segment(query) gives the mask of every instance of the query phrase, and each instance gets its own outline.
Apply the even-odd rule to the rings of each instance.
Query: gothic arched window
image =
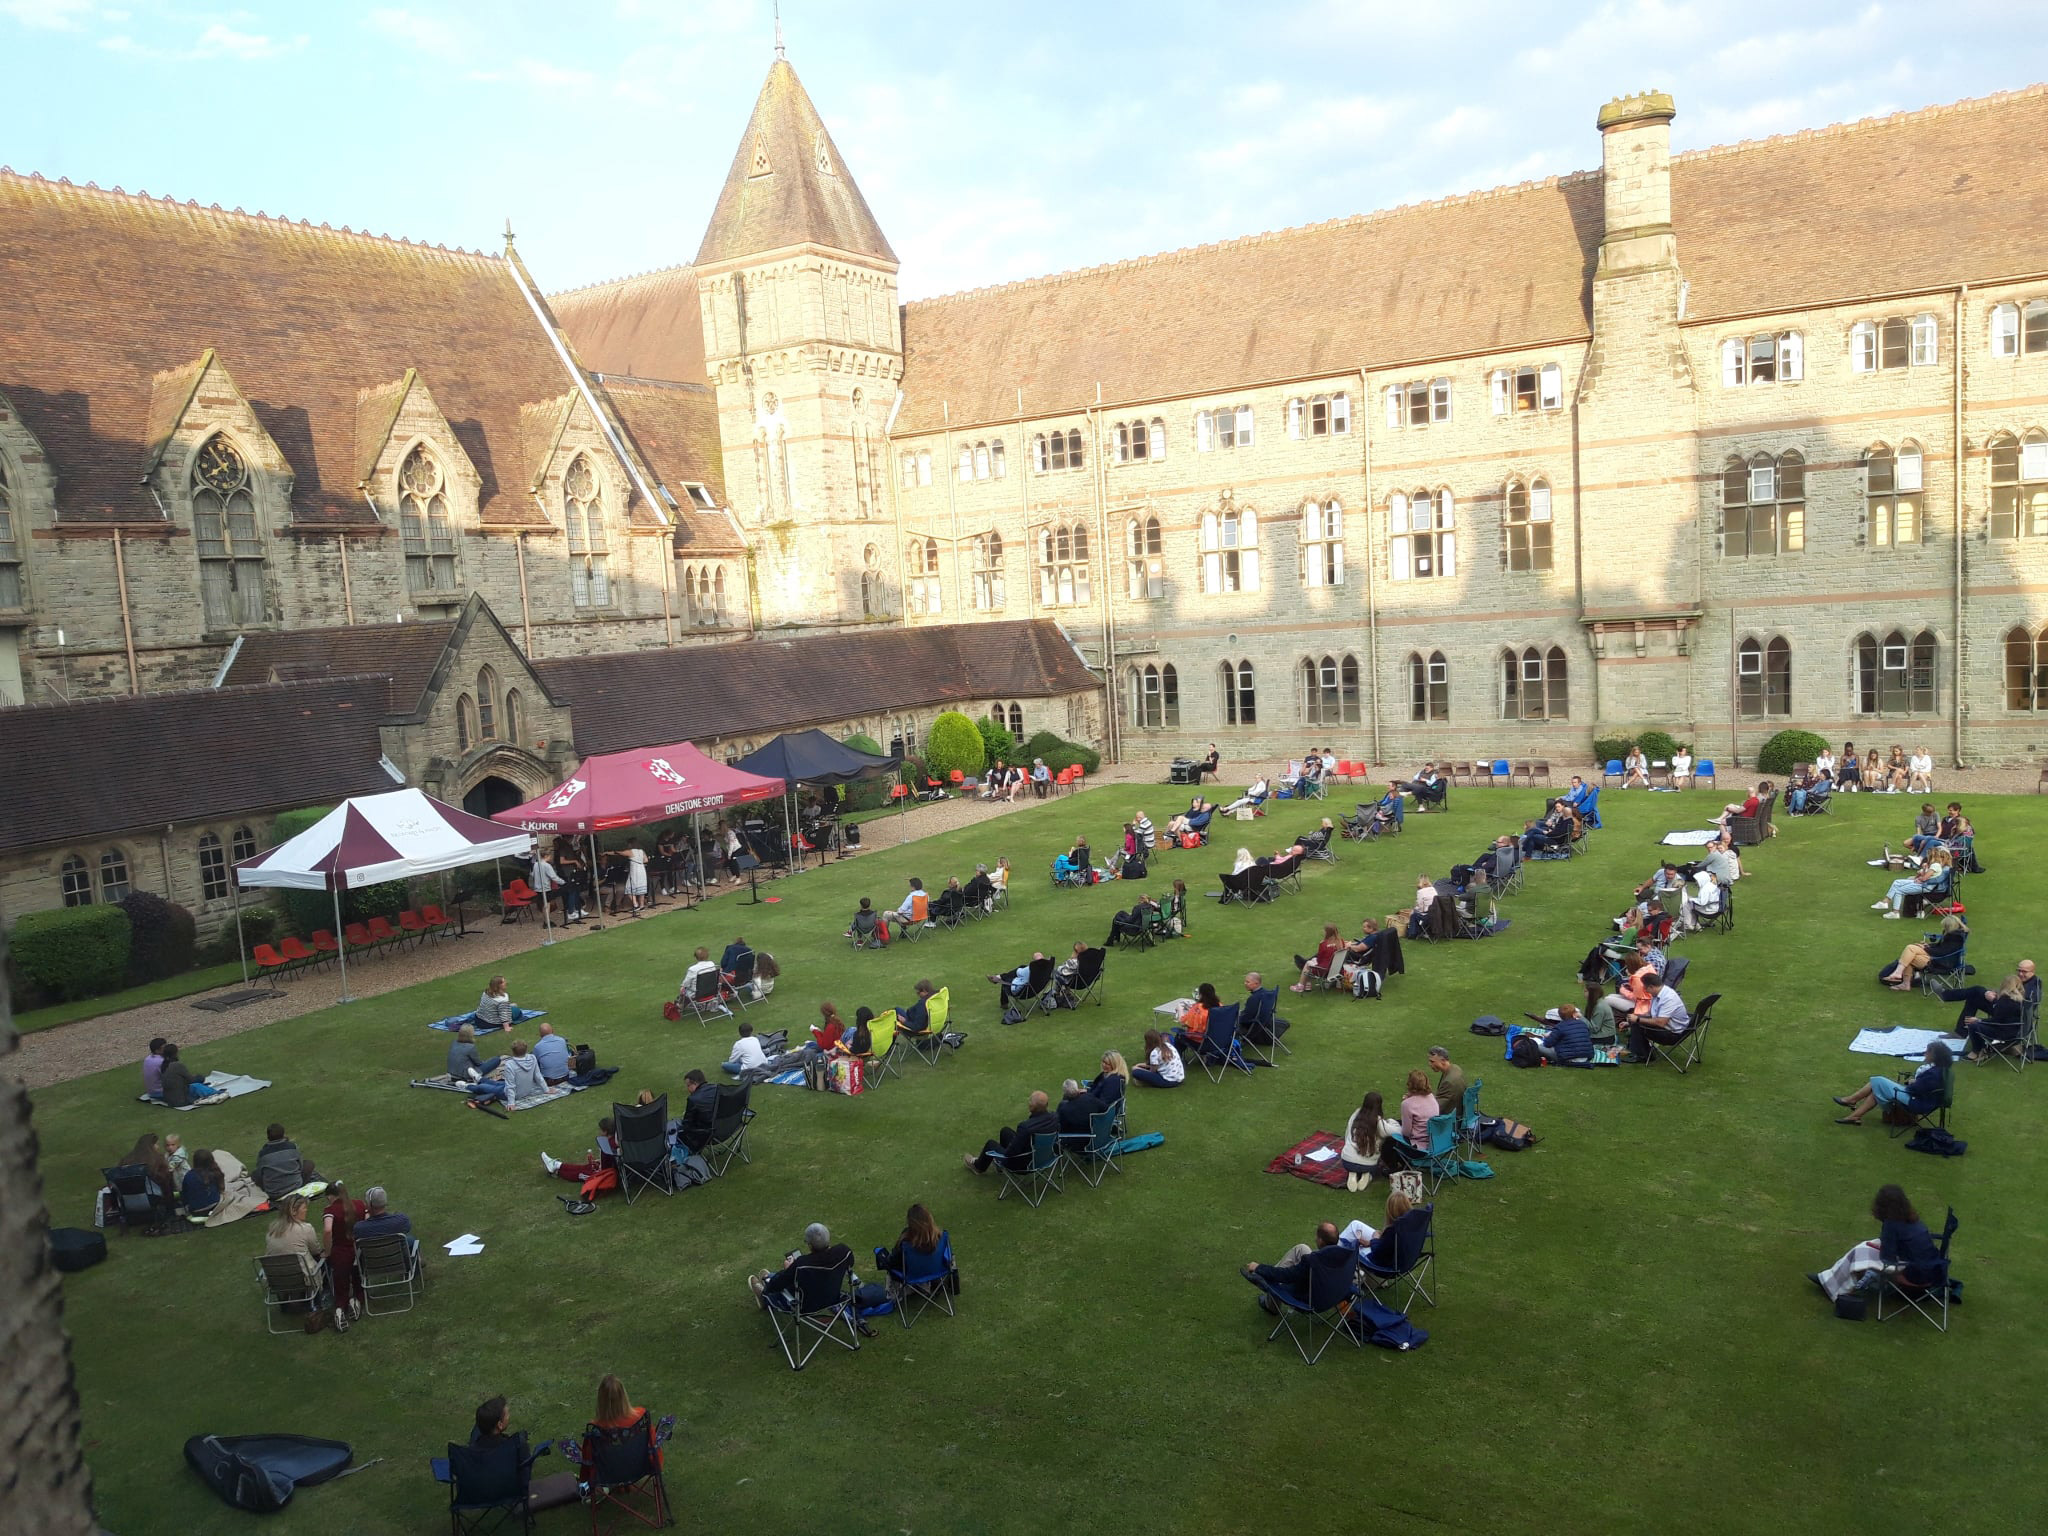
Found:
[[[444,473],[436,457],[423,444],[413,447],[401,466],[398,476],[401,536],[406,565],[407,587],[413,593],[453,592],[456,587],[456,549]]]
[[[191,485],[195,541],[201,565],[201,590],[207,630],[225,630],[265,619],[263,546],[257,528],[253,481],[243,457],[225,437],[216,436],[204,443],[194,460]]]

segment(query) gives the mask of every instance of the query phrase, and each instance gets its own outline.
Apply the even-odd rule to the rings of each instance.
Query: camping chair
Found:
[[[931,921],[931,908],[928,894],[920,890],[912,894],[912,909],[909,917],[896,923],[895,936],[899,942],[914,943],[922,938],[927,923]]]
[[[1682,995],[1683,989],[1682,982],[1691,962],[1689,957],[1671,955],[1667,953],[1662,973],[1663,982]],[[1619,978],[1621,968],[1617,966],[1617,974]]]
[[[1581,813],[1581,823],[1587,830],[1599,830],[1604,828],[1599,815],[1598,802],[1603,789],[1599,786],[1588,786],[1585,800]]]
[[[1436,1304],[1430,1285],[1433,1281],[1433,1203],[1412,1208],[1389,1226],[1384,1234],[1392,1239],[1392,1261],[1381,1265],[1370,1261],[1363,1250],[1358,1255],[1358,1273],[1366,1285],[1375,1290],[1406,1281],[1407,1289],[1399,1308],[1405,1316],[1418,1296],[1434,1308]]]
[[[1028,1014],[1053,980],[1055,965],[1050,957],[1032,960],[1024,988],[1017,992],[1010,991],[1007,978],[1010,973],[1001,973],[1006,979],[998,983],[999,1009],[1005,1015],[1013,1008],[1021,1014]]]
[[[1363,1348],[1363,1337],[1346,1326],[1350,1304],[1359,1298],[1356,1252],[1338,1242],[1307,1256],[1308,1282],[1306,1297],[1252,1274],[1246,1277],[1273,1304],[1279,1318],[1267,1337],[1268,1343],[1285,1331],[1305,1363],[1315,1365],[1334,1338],[1343,1336],[1356,1347]],[[1321,1340],[1312,1353],[1308,1345],[1320,1334]],[[1304,1332],[1297,1332],[1297,1318]]]
[[[858,1057],[862,1065],[864,1089],[872,1089],[881,1087],[888,1076],[894,1075],[900,1079],[902,1075],[897,1063],[896,1039],[902,1028],[901,1014],[890,1008],[869,1020],[870,1050]]]
[[[358,1240],[355,1250],[356,1283],[367,1315],[386,1315],[410,1311],[425,1289],[423,1263],[417,1242],[401,1232]],[[395,1299],[402,1294],[403,1305]],[[392,1304],[381,1306],[388,1298]]]
[[[1907,1280],[1903,1265],[1885,1266],[1879,1273],[1876,1315],[1880,1322],[1886,1317],[1885,1304],[1888,1299],[1904,1306],[1895,1306],[1891,1315],[1899,1316],[1909,1309],[1923,1317],[1940,1331],[1946,1332],[1952,1285],[1950,1274],[1950,1247],[1960,1221],[1950,1206],[1938,1242],[1937,1275],[1931,1282],[1915,1282]]]
[[[493,1532],[513,1526],[523,1532],[532,1532],[535,1518],[529,1502],[532,1464],[554,1447],[549,1441],[529,1453],[526,1434],[517,1431],[498,1444],[487,1448],[472,1444],[447,1443],[447,1457],[433,1461],[434,1477],[449,1484],[450,1529],[454,1536]]]
[[[657,1423],[644,1408],[631,1423],[609,1428],[587,1423],[580,1437],[564,1436],[559,1443],[576,1470],[583,1497],[589,1505],[593,1536],[619,1528],[617,1523],[600,1524],[602,1512],[613,1509],[621,1520],[629,1520],[654,1529],[674,1524],[663,1477],[660,1450],[674,1432],[675,1418],[667,1415]]]
[[[1054,1133],[1034,1134],[1027,1168],[1013,1171],[1007,1157],[998,1158],[996,1165],[1002,1176],[998,1199],[1003,1200],[1014,1188],[1033,1209],[1040,1206],[1047,1192],[1063,1192],[1060,1176],[1062,1157],[1058,1136]]]
[[[1304,850],[1303,859],[1333,864],[1338,863],[1335,851],[1331,845],[1331,830],[1319,827],[1299,840]]]
[[[1147,950],[1166,936],[1165,910],[1163,906],[1158,912],[1140,909],[1136,928],[1117,928],[1116,942],[1118,949],[1135,947]]]
[[[1277,1067],[1274,1049],[1291,1055],[1291,1048],[1284,1044],[1285,1023],[1277,1018],[1278,987],[1264,987],[1249,993],[1239,1008],[1237,1036],[1242,1051],[1248,1059],[1260,1060],[1269,1066]]]
[[[149,1176],[147,1169],[138,1163],[102,1169],[103,1176],[116,1197],[115,1214],[124,1233],[139,1225],[149,1234],[170,1229],[173,1215],[172,1201]]]
[[[1098,1187],[1107,1173],[1123,1171],[1116,1157],[1120,1139],[1118,1108],[1110,1107],[1089,1115],[1089,1132],[1068,1134],[1061,1137],[1061,1149],[1065,1163],[1092,1187]]]
[[[932,1254],[923,1254],[907,1244],[902,1247],[900,1267],[889,1267],[887,1249],[874,1249],[877,1268],[886,1273],[896,1288],[896,1311],[902,1327],[907,1331],[925,1311],[935,1307],[949,1317],[956,1315],[952,1297],[957,1268],[950,1245],[950,1234],[942,1229],[937,1249]]]
[[[856,950],[885,948],[881,936],[881,915],[870,910],[856,912],[847,935],[852,948]]]
[[[1930,1126],[1947,1129],[1950,1111],[1953,1107],[1955,1072],[1952,1064],[1943,1074],[1936,1101],[1928,1110],[1914,1111],[1908,1103],[1899,1106],[1904,1112],[1900,1117],[1900,1123],[1890,1125],[1889,1134],[1892,1139],[1898,1139],[1923,1127]],[[1901,1072],[1898,1077],[1902,1082],[1910,1080],[1911,1072]]]
[[[1703,926],[1723,934],[1733,933],[1735,924],[1734,901],[1734,885],[1721,887],[1721,899],[1718,909],[1706,917]]]
[[[1665,1040],[1646,1033],[1645,1040],[1650,1048],[1650,1061],[1665,1060],[1683,1075],[1703,1058],[1705,1036],[1710,1023],[1712,1010],[1722,994],[1708,995],[1693,1012],[1691,1023],[1684,1033],[1675,1039]]]
[[[950,987],[940,989],[927,999],[925,1004],[927,1023],[924,1030],[913,1030],[899,1017],[891,1053],[898,1056],[907,1051],[914,1054],[935,1068],[944,1045],[945,1026],[950,1012]]]
[[[1069,1006],[1076,1007],[1092,998],[1099,1008],[1103,1002],[1106,953],[1101,947],[1091,947],[1083,951],[1079,957],[1076,971],[1071,981],[1061,980],[1057,985],[1054,1006]]]
[[[755,1114],[749,1106],[751,1084],[720,1084],[717,1089],[709,1140],[700,1152],[715,1176],[724,1176],[735,1156],[744,1163],[752,1162],[745,1146],[747,1128]]]
[[[2001,1059],[2014,1071],[2023,1073],[2032,1057],[2038,1038],[2038,1002],[2024,1002],[2019,1032],[2009,1039],[2002,1040],[1986,1039],[1987,1055]]]
[[[950,889],[941,892],[930,908],[932,919],[948,930],[958,928],[966,919],[968,905],[963,892]]]
[[[324,1259],[309,1278],[297,1254],[262,1255],[256,1259],[256,1281],[264,1301],[267,1331],[273,1335],[301,1331],[297,1326],[282,1328],[275,1326],[279,1313],[307,1314],[323,1311],[331,1305],[331,1275]]]
[[[1453,1112],[1430,1116],[1427,1125],[1427,1147],[1418,1147],[1399,1134],[1392,1138],[1409,1166],[1422,1177],[1427,1193],[1433,1197],[1446,1179],[1460,1176],[1460,1141],[1457,1115]]]
[[[619,1184],[629,1206],[636,1197],[636,1187],[658,1189],[667,1196],[674,1193],[673,1168],[667,1131],[668,1111],[667,1095],[663,1094],[647,1105],[613,1104],[615,1152]]]
[[[725,998],[738,1002],[743,1010],[750,1005],[756,971],[757,959],[755,952],[748,948],[736,959],[732,972],[720,972],[721,992]]]
[[[1064,854],[1054,864],[1051,876],[1054,887],[1085,888],[1090,884],[1090,872],[1087,868],[1073,867],[1062,868],[1064,861]]]
[[[1270,884],[1265,899],[1270,899],[1270,893],[1291,887],[1296,892],[1301,891],[1300,867],[1303,861],[1303,855],[1291,855],[1284,859],[1277,859],[1265,867]]]
[[[701,1025],[707,1024],[711,1018],[731,1018],[735,1015],[724,999],[725,985],[721,973],[713,966],[697,973],[690,988],[682,994],[681,1000],[696,1016]]]
[[[1936,933],[1927,934],[1922,937],[1929,954],[1929,962],[1920,972],[1917,979],[1922,989],[1929,994],[1963,987],[1974,970],[1967,962],[1968,929],[1964,929],[1953,937],[1958,941],[1946,948],[1941,945],[1942,934]]]
[[[1220,903],[1227,905],[1233,900],[1248,906],[1273,900],[1276,893],[1276,885],[1272,872],[1276,866],[1254,863],[1238,874],[1223,873],[1220,877],[1224,887]]]
[[[1456,1129],[1459,1140],[1467,1150],[1466,1155],[1476,1160],[1480,1157],[1480,1125],[1479,1104],[1484,1078],[1477,1078],[1469,1083],[1452,1113],[1456,1116]]]
[[[1232,1069],[1251,1075],[1252,1069],[1245,1057],[1238,1035],[1238,1026],[1241,1004],[1229,1003],[1210,1010],[1206,1030],[1194,1054],[1198,1062],[1214,1083],[1220,1083],[1226,1072]]]

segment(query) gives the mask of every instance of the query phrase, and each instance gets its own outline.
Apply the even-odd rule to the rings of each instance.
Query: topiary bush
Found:
[[[180,974],[192,968],[197,945],[196,923],[190,911],[152,892],[134,891],[118,904],[130,923],[130,943],[125,984],[132,986]]]
[[[986,764],[993,765],[997,760],[1013,764],[1018,761],[1018,744],[1016,738],[1006,727],[986,715],[975,721],[982,739]]]
[[[979,777],[986,762],[982,734],[972,719],[957,711],[946,711],[935,717],[926,739],[924,756],[926,768],[933,777],[945,783],[956,770],[969,777]]]
[[[1799,729],[1787,729],[1777,733],[1768,739],[1758,753],[1755,766],[1762,773],[1788,776],[1797,762],[1812,763],[1828,744],[1819,734]]]
[[[1056,773],[1062,769],[1079,764],[1090,776],[1099,771],[1101,760],[1099,753],[1083,745],[1067,741],[1048,731],[1039,731],[1029,738],[1020,749],[1020,760],[1028,765],[1032,760],[1042,758],[1048,767]]]
[[[1668,733],[1660,729],[1650,729],[1637,733],[1635,743],[1650,762],[1662,761],[1669,763],[1681,749],[1681,743]]]
[[[24,913],[10,934],[10,953],[23,978],[37,991],[66,1001],[91,997],[120,989],[125,984],[130,951],[130,922],[120,905],[99,904]]]

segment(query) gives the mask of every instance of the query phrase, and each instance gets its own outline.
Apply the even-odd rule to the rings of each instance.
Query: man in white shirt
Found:
[[[1268,781],[1264,777],[1260,777],[1251,784],[1244,795],[1222,808],[1225,814],[1233,814],[1242,809],[1254,808],[1267,797],[1269,789]]]
[[[736,1076],[767,1065],[768,1058],[759,1040],[754,1037],[753,1026],[743,1019],[738,1025],[738,1036],[731,1058],[723,1063],[723,1069],[729,1074]]]
[[[895,911],[899,926],[907,925],[915,921],[915,909],[918,899],[925,894],[921,879],[917,877],[909,877],[907,894]],[[927,917],[925,926],[936,926]]]
[[[695,950],[693,962],[684,973],[681,984],[681,996],[686,999],[696,994],[700,976],[706,972],[718,972],[718,964],[709,957],[708,949],[701,946]]]

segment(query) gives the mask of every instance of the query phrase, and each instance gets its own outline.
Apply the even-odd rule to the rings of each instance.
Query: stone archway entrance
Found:
[[[488,817],[523,803],[529,796],[512,782],[496,775],[489,775],[476,782],[464,795],[462,808],[473,815]]]

